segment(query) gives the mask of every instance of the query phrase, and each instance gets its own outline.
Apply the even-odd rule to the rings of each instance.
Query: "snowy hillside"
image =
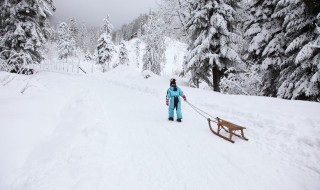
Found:
[[[0,72],[0,190],[67,190],[110,189],[115,190],[135,189],[139,190],[162,189],[190,189],[259,190],[282,189],[298,190],[303,189],[317,190],[320,186],[320,104],[301,101],[290,101],[264,97],[232,96],[187,87],[183,81],[178,80],[178,84],[187,96],[188,101],[212,114],[247,127],[245,134],[249,141],[233,138],[236,142],[232,144],[212,134],[208,128],[207,121],[191,109],[186,103],[182,101],[183,123],[167,121],[167,108],[165,104],[165,94],[169,84],[169,77],[152,76],[147,80],[136,66],[120,66],[111,71],[103,74],[88,75],[41,72],[32,76],[24,76]],[[175,66],[164,69],[170,75]],[[176,59],[180,60],[180,53]]]

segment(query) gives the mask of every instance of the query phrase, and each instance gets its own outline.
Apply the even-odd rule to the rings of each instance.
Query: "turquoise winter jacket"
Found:
[[[170,87],[167,91],[167,99],[170,100],[171,98],[176,96],[177,98],[178,96],[180,101],[180,95],[181,97],[185,95],[184,94],[182,90],[178,87]],[[174,92],[174,88],[177,88],[176,92],[175,90]]]

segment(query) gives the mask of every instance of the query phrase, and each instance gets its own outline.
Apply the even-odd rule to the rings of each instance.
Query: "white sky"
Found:
[[[111,23],[114,25],[115,29],[119,29],[123,24],[127,24],[138,16],[142,13],[146,13],[151,9],[156,7],[156,0],[54,0],[54,4],[57,9],[53,16],[54,25],[59,21],[64,21],[68,22],[72,18],[74,17],[78,23],[85,22],[86,25],[91,26],[100,26],[103,24],[103,20],[107,14],[110,15]]]

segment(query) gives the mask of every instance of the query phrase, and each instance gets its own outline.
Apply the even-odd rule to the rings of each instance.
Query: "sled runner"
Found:
[[[208,122],[210,130],[216,135],[224,139],[233,143],[235,142],[232,139],[232,137],[233,135],[238,137],[244,140],[248,141],[248,139],[244,137],[244,133],[243,130],[246,129],[246,128],[232,123],[225,120],[219,119],[221,118],[216,118],[216,121],[214,121],[209,118],[208,117]],[[213,122],[217,123],[218,128],[217,131],[213,130],[212,125],[211,127],[211,122]],[[228,133],[229,133],[229,138],[224,136],[220,134],[221,129],[222,129]],[[235,133],[236,131],[240,132],[240,135]]]

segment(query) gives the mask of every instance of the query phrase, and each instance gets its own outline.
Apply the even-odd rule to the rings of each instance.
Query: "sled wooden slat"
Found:
[[[217,122],[216,122],[218,127],[217,131],[213,130],[212,125],[211,127],[211,122],[214,122],[209,118],[208,117],[208,122],[210,130],[216,135],[230,142],[234,143],[234,140],[233,142],[232,137],[233,135],[238,137],[244,140],[248,140],[249,139],[245,138],[243,130],[246,129],[245,127],[234,124],[225,120],[223,120],[219,118],[217,118]],[[220,134],[221,129],[225,130],[228,134],[229,132],[229,138],[224,136]],[[240,132],[241,135],[239,135],[235,133],[236,131]]]

